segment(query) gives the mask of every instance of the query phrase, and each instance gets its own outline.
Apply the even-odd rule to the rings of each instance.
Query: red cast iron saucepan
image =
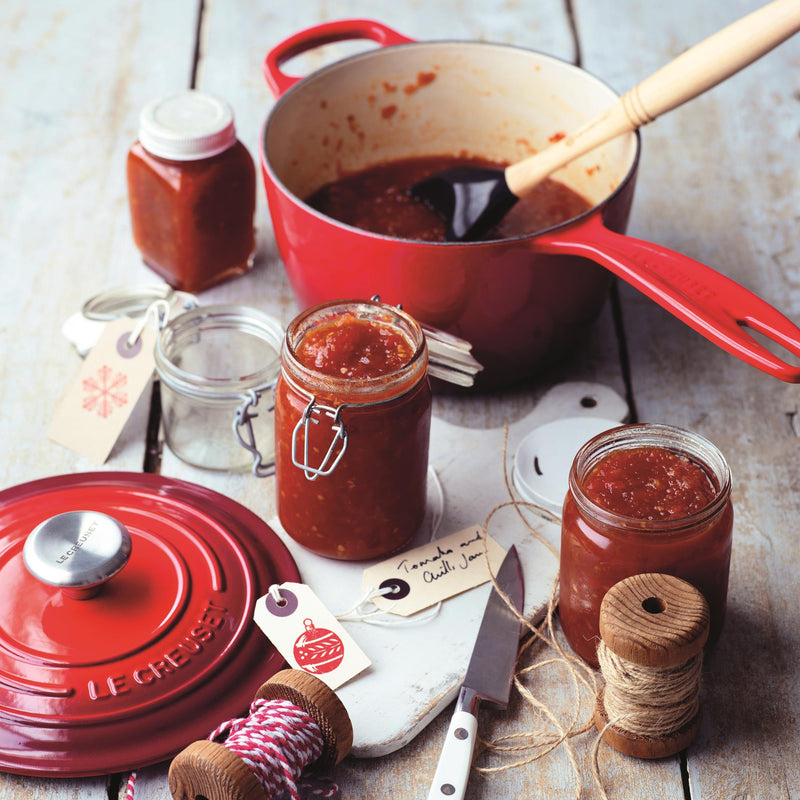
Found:
[[[496,241],[428,243],[383,236],[340,223],[312,209],[303,199],[342,174],[394,159],[461,152],[511,164],[546,148],[552,140],[598,116],[619,98],[613,90],[583,69],[535,51],[480,42],[416,42],[373,20],[346,20],[320,25],[294,35],[268,52],[264,65],[265,78],[278,99],[264,124],[260,149],[261,165],[276,239],[293,290],[302,305],[379,293],[385,302],[398,303],[419,320],[457,334],[471,342],[476,356],[486,367],[477,384],[482,388],[501,389],[531,377],[585,337],[603,304],[613,271],[707,338],[748,363],[782,380],[800,383],[800,369],[782,360],[747,332],[748,327],[800,357],[800,329],[763,300],[710,267],[658,245],[625,236],[639,162],[640,138],[636,131],[621,135],[569,163],[556,177],[590,201],[591,210],[567,222],[536,234]],[[293,57],[332,41],[370,39],[382,47],[338,61],[301,79],[284,73],[281,67]]]

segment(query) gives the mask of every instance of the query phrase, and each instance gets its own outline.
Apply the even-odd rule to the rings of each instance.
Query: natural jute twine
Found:
[[[686,662],[667,667],[642,666],[627,660],[615,653],[601,640],[597,650],[601,671],[605,680],[603,700],[610,724],[636,735],[650,737],[670,736],[692,721],[697,715],[700,705],[699,693],[703,659],[702,650]]]
[[[583,784],[581,771],[572,742],[577,737],[593,728],[591,710],[598,688],[597,675],[593,669],[563,646],[557,637],[554,624],[558,601],[558,577],[557,575],[542,619],[532,620],[517,612],[518,618],[527,631],[519,651],[514,679],[514,686],[520,698],[539,722],[536,728],[479,740],[478,756],[486,754],[509,760],[504,763],[491,766],[476,765],[475,771],[486,775],[526,766],[562,748],[566,753],[574,780],[575,800],[581,799]],[[513,508],[528,533],[547,548],[553,557],[558,558],[560,553],[533,525],[525,512],[532,511],[539,517],[558,524],[559,518],[536,504],[515,499],[507,466],[508,430],[506,426],[502,454],[502,461],[505,486],[510,500],[493,508],[482,526],[487,534],[496,515],[506,508]],[[560,687],[569,687],[572,699],[568,716],[564,719],[526,685],[532,675],[531,686],[546,682],[536,680],[536,673],[550,670],[563,672],[566,680]],[[490,570],[491,579],[496,589],[503,594]],[[484,536],[484,555],[488,561]],[[602,796],[607,797],[600,784]],[[513,608],[507,596],[505,601]]]

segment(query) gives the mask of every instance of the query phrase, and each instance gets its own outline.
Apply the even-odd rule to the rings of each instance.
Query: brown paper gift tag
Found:
[[[126,316],[109,323],[82,364],[78,374],[57,406],[48,433],[48,437],[100,464],[106,461],[141,395],[150,383],[154,372],[154,358],[155,330],[145,327],[131,343],[131,338],[138,324]]]
[[[366,569],[362,577],[363,592],[389,591],[386,595],[369,594],[372,601],[379,609],[398,615],[407,616],[490,580],[489,566],[493,575],[502,561],[505,553],[502,547],[490,537],[486,536],[481,527],[476,525],[388,559]]]
[[[272,588],[269,593],[257,600],[254,612],[254,620],[264,633],[292,667],[315,675],[334,690],[356,676],[372,663],[309,586],[299,583],[287,582]]]

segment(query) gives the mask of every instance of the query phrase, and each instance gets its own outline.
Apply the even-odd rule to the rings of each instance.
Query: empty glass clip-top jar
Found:
[[[174,318],[160,331],[155,350],[156,369],[161,385],[163,427],[167,446],[183,461],[198,467],[220,470],[240,470],[250,466],[259,477],[272,474],[274,450],[273,392],[278,375],[283,328],[275,319],[255,309],[236,305],[213,305],[192,309]]]
[[[715,445],[700,435],[677,427],[657,423],[619,426],[594,437],[579,450],[572,464],[562,518],[559,611],[564,633],[573,649],[586,661],[596,667],[600,608],[604,595],[618,581],[640,573],[666,573],[687,581],[704,595],[711,612],[709,645],[720,635],[726,608],[734,513],[731,501],[731,474],[725,458]]]
[[[255,250],[255,168],[252,157],[236,136],[233,111],[226,102],[212,95],[190,89],[150,103],[141,111],[138,141],[130,149],[127,160],[127,179],[133,238],[146,264],[174,288],[189,292],[197,292],[250,270]]]
[[[279,518],[286,532],[301,545],[324,556],[347,560],[378,558],[401,550],[414,536],[425,518],[432,395],[428,373],[427,341],[419,324],[403,310],[374,300],[330,302],[304,311],[288,325],[282,349],[280,374],[275,395],[276,459],[276,495]]]

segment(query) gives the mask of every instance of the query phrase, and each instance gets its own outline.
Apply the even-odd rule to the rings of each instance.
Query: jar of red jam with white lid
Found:
[[[408,544],[422,524],[425,514],[432,396],[428,374],[428,354],[425,336],[419,324],[401,309],[375,301],[345,301],[318,305],[300,314],[288,325],[281,353],[281,372],[275,389],[275,459],[277,508],[281,525],[294,540],[319,555],[346,560],[374,559],[399,551]]]
[[[133,239],[145,263],[175,289],[197,292],[246,272],[252,267],[255,250],[254,214],[255,210],[255,167],[249,152],[237,138],[233,111],[228,103],[210,94],[189,90],[155,101],[141,111],[138,141],[130,149],[127,160],[127,177]]]
[[[725,614],[732,543],[733,515],[730,468],[720,450],[708,440],[689,430],[662,424],[638,424],[616,427],[591,439],[577,452],[571,468],[562,517],[559,612],[565,636],[576,653],[593,666],[597,666],[596,650],[599,639],[599,610],[604,595],[616,582],[639,573],[665,573],[687,580],[704,595],[711,612],[709,645],[719,637]]]

